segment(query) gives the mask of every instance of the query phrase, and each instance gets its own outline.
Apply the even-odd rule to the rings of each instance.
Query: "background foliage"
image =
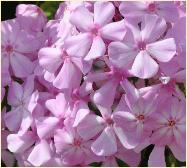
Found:
[[[53,19],[54,16],[56,11],[57,10],[60,3],[62,3],[62,1],[20,1],[8,1],[10,2],[3,1],[5,2],[1,2],[1,20],[6,20],[11,19],[15,17],[16,6],[19,4],[35,4],[41,7],[45,13],[48,18],[49,19]],[[176,159],[175,158],[169,148],[166,148],[165,152],[166,160],[166,165],[169,167],[175,167],[186,166],[186,162],[181,162]],[[155,145],[150,145],[141,152],[141,161],[139,165],[139,166],[143,167],[147,167],[148,161],[149,156],[154,146]],[[1,110],[5,105],[8,110],[10,107],[7,103],[6,98],[6,94],[1,106]],[[129,166],[122,161],[118,159],[118,162],[119,166],[123,167],[127,167]],[[97,167],[101,165],[101,163],[93,163],[89,166]],[[1,162],[1,166],[5,166],[3,162]],[[17,163],[16,162],[14,166],[17,167]],[[185,88],[181,89],[185,92]],[[6,90],[8,89],[7,87]]]

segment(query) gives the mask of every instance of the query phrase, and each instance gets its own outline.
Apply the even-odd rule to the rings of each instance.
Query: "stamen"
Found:
[[[145,119],[144,115],[141,114],[137,116],[137,119],[142,121],[143,120]]]

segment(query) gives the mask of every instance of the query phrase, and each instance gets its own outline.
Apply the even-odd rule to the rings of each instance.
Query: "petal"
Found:
[[[141,160],[141,153],[137,153],[132,150],[127,150],[124,148],[123,147],[121,151],[119,148],[119,151],[117,155],[117,159],[118,157],[121,161],[122,160],[130,166],[134,167],[139,165],[139,164]]]
[[[170,39],[167,39],[153,43],[147,45],[146,48],[150,55],[154,58],[161,62],[168,62],[173,58],[176,53],[176,46],[175,42],[173,38],[168,38]]]
[[[75,120],[73,124],[73,127],[77,127],[81,122],[82,121],[83,121],[90,112],[90,111],[87,104],[85,102],[81,101],[80,100],[78,107],[78,109],[76,115]]]
[[[38,104],[38,102],[39,94],[37,90],[34,92],[33,93],[30,98],[28,105],[27,109],[28,107],[28,111],[30,111],[30,113],[34,113],[33,112],[35,108]]]
[[[134,132],[131,132],[125,131],[119,126],[115,125],[114,128],[114,130],[121,143],[124,147],[128,149],[132,149],[136,147],[139,143],[139,141],[135,135]]]
[[[186,77],[186,70],[182,70],[174,74],[173,78],[177,80],[177,82],[180,82],[185,83]]]
[[[70,18],[70,22],[74,25],[79,29],[82,31],[88,31],[89,29],[93,24],[93,16],[89,11],[88,9],[82,6],[77,7],[74,11],[73,9],[73,12],[71,14]],[[81,23],[80,21],[81,19]]]
[[[4,117],[4,121],[7,128],[11,131],[17,131],[19,130],[22,119],[22,109],[20,108],[15,108],[17,109],[13,109],[12,111],[5,113]]]
[[[64,45],[68,54],[71,56],[84,57],[86,54],[87,56],[88,51],[89,51],[92,44],[93,39],[92,38],[91,34],[87,33],[84,33],[74,36],[69,37],[66,41],[65,39],[65,45]]]
[[[33,119],[31,112],[26,109],[23,109],[22,114],[22,119],[19,132],[17,133],[26,133],[24,132],[28,131],[29,127],[32,125]]]
[[[92,62],[94,61],[90,60],[92,61],[86,61],[82,59],[84,58],[76,57],[71,57],[72,62],[77,66],[84,75],[88,73],[90,71],[92,67]]]
[[[46,70],[52,73],[54,73],[59,67],[62,63],[62,51],[60,49],[56,48],[51,48],[45,47],[47,48],[43,48],[39,50],[38,54],[39,64]]]
[[[78,87],[80,83],[82,75],[80,71],[71,61],[72,60],[66,59],[64,62],[63,66],[57,76],[53,82],[53,84],[56,88],[61,89],[70,89]]]
[[[114,101],[115,96],[117,87],[118,86],[118,82],[112,81],[114,80],[110,80],[99,89],[95,92],[93,96],[93,100],[95,104],[100,105],[104,107],[110,108],[112,105]],[[106,98],[107,96],[107,100]]]
[[[150,142],[154,144],[161,145],[169,144],[172,140],[172,134],[171,129],[167,128],[168,127],[164,127],[159,129],[153,132],[155,133],[152,134]]]
[[[96,24],[100,24],[98,25],[103,26],[107,24],[112,21],[112,19],[115,13],[115,9],[112,3],[110,2],[95,2],[94,5],[94,23]]]
[[[65,112],[67,107],[67,101],[64,94],[63,93],[59,93],[56,97],[56,99],[51,99],[47,100],[45,104],[47,109],[56,117],[57,117],[61,118],[65,116]]]
[[[114,41],[122,41],[125,36],[126,32],[126,28],[124,22],[124,20],[116,22],[115,22],[108,24],[102,28],[101,27],[100,31],[102,38]]]
[[[150,57],[146,51],[140,51],[138,55],[136,57],[132,66],[131,72],[137,77],[142,78],[144,79],[153,77],[157,73],[159,68],[157,63]]]
[[[59,124],[59,119],[55,117],[43,117],[39,118],[35,120],[37,131],[37,133],[40,138],[41,139],[45,138],[49,138],[49,137],[53,136],[54,132],[55,128],[56,129],[58,122]]]
[[[13,44],[16,41],[18,34],[20,31],[20,27],[19,23],[17,19],[9,19],[11,20],[2,21],[2,28],[1,26],[2,30],[1,28],[2,36],[2,43],[4,43],[8,40],[12,42]]]
[[[101,134],[91,146],[92,151],[97,155],[100,156],[110,156],[117,152],[117,147],[116,138],[112,128],[110,127],[106,127],[108,128],[105,128],[103,132]]]
[[[33,133],[32,132],[28,132],[23,135],[13,134],[8,135],[7,140],[8,148],[11,152],[16,153],[21,153],[25,151],[27,149],[34,144],[35,140],[35,137]]]
[[[165,147],[163,146],[154,146],[154,148],[149,157],[148,164],[148,166],[153,167],[166,167],[165,157],[164,150],[165,152]]]
[[[103,122],[104,124],[104,120],[101,117],[96,115],[90,114],[91,115],[87,115],[85,119],[78,125],[77,130],[79,134],[83,139],[88,140],[95,136],[102,131],[104,127]]]
[[[41,46],[41,42],[37,36],[33,35],[22,29],[22,31],[20,28],[19,37],[17,37],[16,42],[17,48],[16,50],[20,53],[30,53],[37,52],[37,51]]]
[[[121,2],[119,8],[120,13],[126,18],[129,17],[134,17],[141,16],[145,14],[146,4],[141,2],[131,1],[133,2],[126,1],[128,2]]]
[[[133,61],[136,55],[137,55],[137,51],[134,51],[133,48],[132,48],[128,46],[123,43],[119,42],[113,42],[109,44],[108,49],[108,53],[110,62],[116,67],[121,68],[128,68],[128,64],[129,66]]]
[[[35,145],[28,158],[28,161],[34,165],[35,166],[40,166],[44,164],[51,159],[51,152],[50,147],[46,140],[42,140],[37,144]]]
[[[127,105],[130,107],[134,107],[132,106],[139,100],[140,96],[138,89],[135,88],[134,85],[132,85],[127,79],[123,79],[125,80],[121,81],[121,83],[120,83],[122,87],[125,91],[126,95],[125,93],[125,97],[126,101],[128,98],[128,103],[131,103]]]
[[[23,93],[23,89],[21,85],[20,84],[16,82],[12,82],[9,89],[8,96],[8,103],[13,106],[17,106],[20,105],[20,104],[22,100]]]
[[[26,77],[33,72],[34,68],[34,65],[32,61],[31,61],[25,56],[16,52],[16,53],[13,54],[10,58],[10,62],[13,72],[16,77],[20,77],[21,78]]]
[[[168,1],[168,2],[159,3],[159,7],[160,9],[158,13],[161,17],[165,18],[166,21],[172,22],[176,22],[179,18],[179,14],[178,9],[176,4]]]
[[[93,42],[90,50],[84,59],[86,61],[90,61],[90,60],[98,58],[104,55],[106,50],[105,44],[100,36],[96,36],[93,40]]]
[[[68,132],[64,129],[59,129],[55,131],[54,138],[54,143],[56,148],[56,152],[59,153],[64,151],[68,149],[70,144],[72,144],[74,140],[74,137]]]
[[[23,91],[23,99],[25,99],[29,97],[30,95],[31,97],[31,95],[34,90],[34,75],[30,75],[32,76],[28,76],[24,84]]]
[[[160,38],[163,34],[165,31],[167,27],[166,22],[164,19],[156,15],[145,15],[144,20],[142,24],[142,29],[141,33],[142,35],[142,40],[146,42],[147,43],[153,42]]]
[[[174,141],[173,143],[169,145],[169,147],[171,150],[174,156],[179,160],[183,162],[187,161],[186,160],[186,155],[185,148],[180,148]]]
[[[77,149],[75,148],[70,148],[68,151],[64,152],[62,156],[62,161],[63,159],[62,163],[69,166],[73,166],[78,165],[84,163],[85,157],[85,156],[82,150],[80,149],[75,150]]]

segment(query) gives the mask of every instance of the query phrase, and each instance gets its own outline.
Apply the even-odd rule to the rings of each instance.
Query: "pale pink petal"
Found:
[[[85,158],[85,156],[82,150],[74,148],[70,148],[69,150],[63,153],[62,158],[62,163],[69,166],[75,166],[79,164],[83,163],[83,162]]]
[[[28,161],[34,165],[35,166],[41,166],[50,160],[52,156],[51,157],[51,152],[48,142],[46,140],[42,140],[37,144],[35,145],[28,158]]]
[[[92,151],[97,155],[102,156],[108,156],[112,155],[117,152],[117,147],[116,138],[112,128],[110,127],[106,127],[101,134],[91,146]]]
[[[41,46],[41,42],[38,37],[28,33],[28,32],[24,30],[20,30],[19,34],[16,40],[16,44],[17,46],[16,51],[18,51],[20,53],[32,53],[37,51]]]
[[[147,45],[146,48],[149,54],[154,58],[161,62],[167,62],[171,60],[174,56],[176,53],[176,46],[175,42],[173,38],[168,38],[170,39],[167,39],[160,41],[152,43]]]
[[[27,108],[28,108],[28,112],[29,110],[32,114],[35,108],[38,104],[39,93],[36,89],[35,93],[34,91],[30,98]]]
[[[31,95],[34,90],[34,75],[30,75],[32,76],[28,76],[24,84],[23,91],[23,99],[25,99],[29,97],[30,95],[31,97]]]
[[[20,84],[16,82],[12,82],[9,89],[8,98],[8,103],[13,106],[16,106],[20,105],[20,104],[22,100],[23,93],[23,89],[21,85]]]
[[[173,75],[173,78],[177,80],[177,82],[180,82],[185,83],[186,79],[186,70],[182,70],[178,72]]]
[[[178,20],[179,16],[178,12],[177,5],[171,1],[166,2],[166,1],[164,2],[160,2],[159,5],[159,9],[161,10],[158,10],[158,14],[162,17],[166,18],[164,19],[170,22],[176,22]]]
[[[145,14],[146,6],[146,4],[142,2],[130,1],[130,2],[128,1],[126,2],[121,2],[120,7],[119,5],[119,10],[122,15],[126,18],[131,17],[135,18],[136,17],[141,16]]]
[[[117,86],[118,86],[118,82],[111,80],[110,80],[105,84],[98,90],[94,93],[93,98],[94,103],[95,103],[102,106],[107,107],[111,107],[113,103],[116,92]]]
[[[186,158],[186,155],[185,148],[181,148],[174,142],[170,144],[169,147],[171,150],[174,156],[179,160],[183,162],[185,162]]]
[[[128,68],[128,65],[132,64],[132,63],[134,59],[137,54],[137,51],[133,50],[133,48],[128,46],[128,45],[125,44],[120,42],[113,42],[109,44],[108,49],[108,53],[110,62],[116,67],[121,68]]]
[[[96,115],[90,114],[91,115],[87,115],[85,119],[78,125],[77,130],[79,134],[83,139],[88,140],[95,136],[100,132],[103,130],[104,126],[104,122],[103,118],[100,118],[102,117]]]
[[[34,65],[32,61],[31,61],[25,56],[19,53],[14,53],[10,58],[10,64],[12,68],[13,72],[16,77],[26,77],[33,72],[34,68]]]
[[[100,31],[102,38],[115,41],[122,41],[125,36],[126,32],[127,32],[124,22],[124,20],[116,22],[115,22],[108,24],[101,29],[100,30]]]
[[[76,114],[75,120],[73,124],[73,127],[77,127],[81,122],[82,121],[83,121],[90,112],[90,111],[87,104],[85,102],[81,101],[80,101],[78,106],[78,110]]]
[[[8,148],[11,152],[16,153],[21,153],[23,152],[31,146],[32,146],[33,143],[34,145],[35,140],[35,136],[32,132],[28,132],[23,135],[13,134],[8,135],[7,140]]]
[[[129,107],[131,107],[137,102],[140,97],[139,91],[135,88],[133,84],[131,84],[127,79],[123,79],[125,80],[121,81],[121,83],[120,83],[122,87],[125,91],[126,95],[125,93],[125,97],[126,101],[128,98]]]
[[[99,58],[100,57],[104,55],[106,50],[105,44],[100,36],[96,36],[93,40],[92,46],[91,46],[90,50],[84,59],[84,60],[89,61],[93,59]]]
[[[93,91],[92,82],[86,81],[84,81],[80,87],[79,89],[79,93],[81,97],[85,96],[89,94]]]
[[[17,109],[13,109],[13,110],[8,112],[4,114],[4,121],[7,128],[11,131],[17,131],[19,130],[22,119],[22,109],[20,108],[15,108]]]
[[[135,135],[134,132],[130,132],[126,131],[124,133],[124,130],[120,127],[116,125],[114,126],[114,130],[117,136],[124,147],[128,149],[132,149],[136,147],[139,143],[139,141]]]
[[[144,79],[153,77],[157,73],[159,68],[158,65],[151,57],[146,51],[140,51],[138,55],[136,57],[132,66],[131,72],[137,77],[142,78]]]
[[[165,146],[154,146],[154,148],[149,157],[148,164],[148,166],[155,167],[166,167],[165,156],[164,152],[165,150]]]
[[[90,13],[88,9],[82,6],[81,6],[79,7],[78,7],[71,13],[70,22],[78,28],[79,30],[84,31],[88,31],[89,29],[93,24],[93,17],[92,13]],[[80,21],[81,19],[81,23]]]
[[[22,119],[19,132],[17,133],[25,133],[27,130],[28,132],[28,130],[31,125],[33,121],[33,118],[31,112],[26,109],[23,109],[22,114]]]
[[[117,155],[117,159],[118,157],[121,161],[122,160],[130,166],[134,167],[139,165],[139,164],[141,160],[141,153],[137,153],[132,150],[126,150],[126,149],[122,147],[122,149],[119,149],[119,151]]]
[[[69,89],[78,87],[80,83],[82,75],[80,71],[71,61],[72,60],[66,59],[64,62],[63,66],[62,68],[53,82],[53,84],[56,88],[61,89]]]
[[[37,133],[40,138],[41,139],[45,138],[49,138],[49,137],[53,136],[54,132],[55,128],[56,129],[58,122],[59,124],[59,119],[55,117],[43,117],[36,119],[36,120],[35,124],[36,122]]]
[[[87,61],[86,62],[83,58],[77,57],[72,57],[71,59],[73,63],[77,66],[84,75],[88,73],[91,69],[92,68],[92,64],[93,60]]]
[[[12,19],[10,20],[2,21],[1,24],[2,40],[2,44],[6,42],[8,40],[10,40],[13,44],[16,41],[18,33],[20,32],[20,26],[18,21],[16,20],[18,19]]]
[[[150,142],[154,144],[161,145],[169,144],[172,140],[172,133],[171,129],[170,129],[167,127],[163,127],[159,129],[154,131],[154,132],[151,137],[151,141]]]
[[[56,152],[59,153],[64,151],[68,149],[70,144],[72,144],[74,139],[74,137],[68,132],[64,129],[60,129],[56,130],[56,131],[54,135],[54,143],[56,148]]]
[[[50,72],[54,73],[62,63],[63,62],[62,59],[62,54],[63,54],[61,50],[57,48],[42,48],[38,53],[39,64],[45,69]]]
[[[107,24],[112,21],[112,19],[115,13],[115,8],[111,2],[107,2],[107,1],[105,2],[95,2],[94,5],[94,23],[96,24],[100,24],[98,25],[103,26]]]
[[[145,15],[144,20],[144,22],[142,24],[142,29],[141,33],[142,37],[142,40],[147,43],[153,42],[157,40],[162,36],[165,31],[167,27],[166,22],[164,19],[156,15]]]
[[[51,99],[47,100],[45,104],[48,110],[50,110],[51,113],[56,117],[64,117],[67,105],[67,101],[64,94],[63,93],[59,93],[56,97],[56,99]]]
[[[87,33],[82,33],[84,34],[78,34],[80,35],[70,37],[66,40],[65,41],[65,46],[67,53],[71,56],[84,57],[88,52],[89,51],[92,44],[93,39],[92,38],[91,34]]]

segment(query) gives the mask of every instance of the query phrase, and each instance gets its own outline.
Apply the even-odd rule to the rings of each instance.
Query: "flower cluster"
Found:
[[[186,16],[184,2],[101,2],[97,2],[65,2],[60,4],[54,19],[48,21],[43,11],[35,5],[29,5],[21,4],[17,6],[15,19],[7,20],[1,22],[2,32],[1,48],[2,52],[2,65],[1,72],[2,80],[1,87],[2,101],[7,102],[2,111],[2,159],[7,166],[11,166],[16,158],[18,166],[86,166],[98,161],[103,166],[118,166],[116,158],[131,166],[138,166],[141,160],[141,151],[150,145],[155,145],[148,159],[148,166],[166,166],[165,157],[165,150],[168,146],[176,159],[185,162],[185,131],[186,127],[185,122],[185,73],[186,69],[185,60],[186,51],[185,34]]]

